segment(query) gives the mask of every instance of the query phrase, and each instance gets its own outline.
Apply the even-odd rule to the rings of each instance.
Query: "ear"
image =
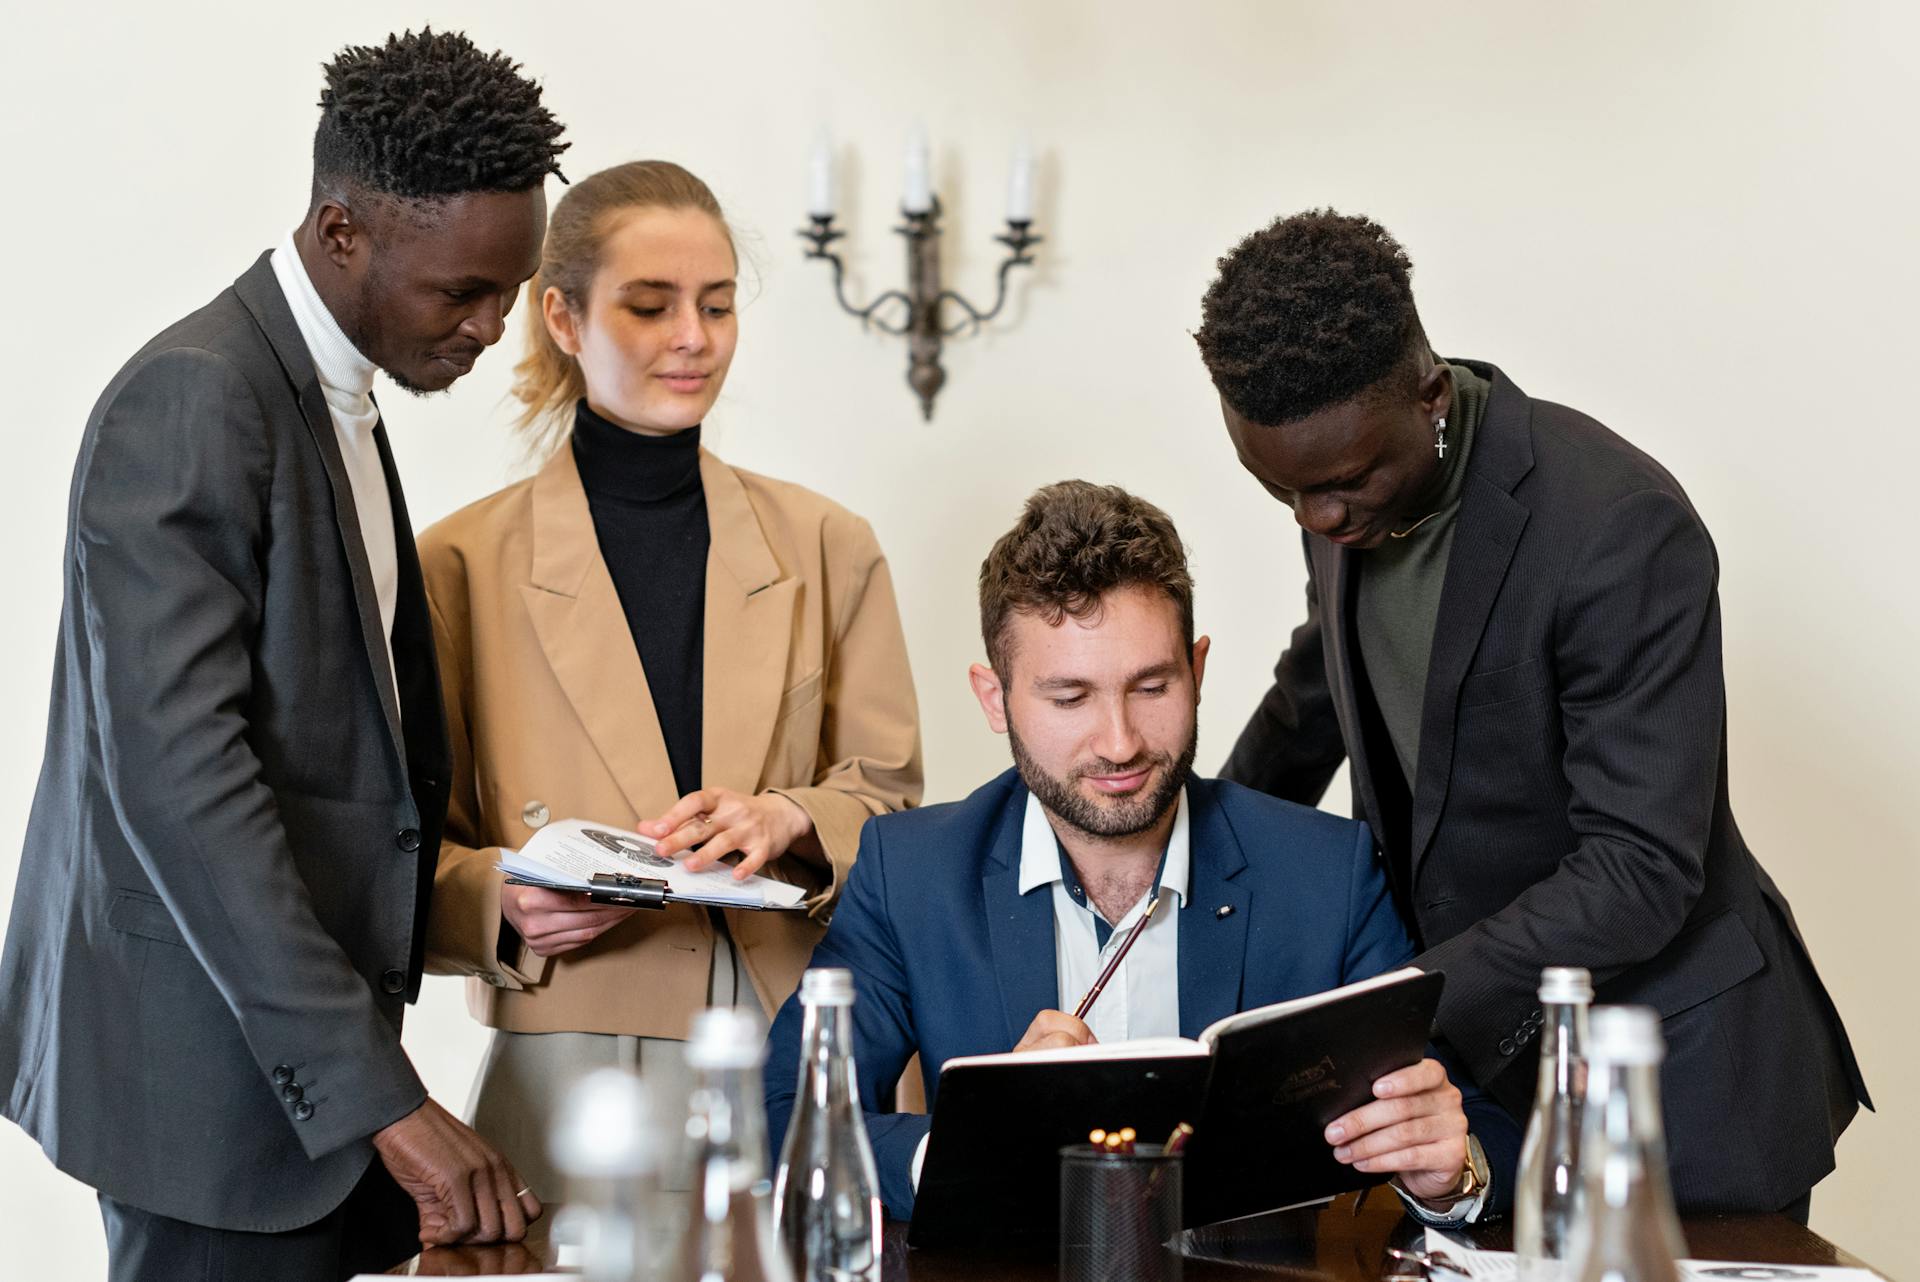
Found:
[[[1204,635],[1196,639],[1192,648],[1191,663],[1196,704],[1198,703],[1204,676],[1206,661],[1210,648],[1210,638]]]
[[[1426,417],[1430,420],[1449,415],[1453,396],[1453,382],[1450,367],[1443,361],[1436,360],[1434,366],[1423,376],[1419,388],[1419,402]]]
[[[308,218],[308,229],[324,256],[338,267],[347,268],[357,253],[365,253],[369,243],[367,230],[352,211],[340,199],[330,198],[321,202]]]
[[[982,709],[991,730],[998,734],[1006,734],[1008,726],[1005,704],[1005,692],[998,676],[990,666],[976,663],[969,667],[969,681]]]
[[[578,356],[581,348],[581,343],[577,321],[563,293],[557,287],[549,286],[543,293],[541,299],[542,314],[549,333],[558,347],[569,355]]]

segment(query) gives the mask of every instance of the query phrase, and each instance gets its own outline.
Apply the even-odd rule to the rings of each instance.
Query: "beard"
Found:
[[[1110,839],[1130,837],[1152,829],[1172,809],[1191,774],[1197,748],[1197,719],[1178,758],[1164,752],[1145,754],[1129,762],[1117,763],[1097,758],[1074,768],[1064,779],[1047,773],[1028,752],[1009,716],[1008,735],[1017,770],[1026,786],[1048,811],[1088,836]],[[1159,770],[1158,781],[1129,797],[1098,801],[1078,791],[1078,781],[1088,776],[1124,774],[1151,765]]]
[[[448,390],[449,386],[431,387],[423,385],[378,355],[386,344],[386,328],[383,315],[383,302],[389,288],[386,271],[377,250],[370,261],[359,291],[345,310],[347,314],[335,317],[343,333],[365,359],[373,362],[400,389],[416,397],[425,397]]]

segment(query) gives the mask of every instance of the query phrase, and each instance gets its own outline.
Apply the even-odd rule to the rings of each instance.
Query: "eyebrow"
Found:
[[[623,293],[641,289],[649,289],[672,293],[679,291],[680,285],[673,281],[650,279],[637,279],[626,282],[618,288]],[[735,287],[736,281],[731,278],[723,280],[710,282],[700,286],[697,292],[703,294],[719,289]]]
[[[1130,685],[1157,678],[1177,675],[1180,667],[1179,662],[1170,660],[1148,666],[1129,674],[1124,683]],[[1051,691],[1090,688],[1094,683],[1082,678],[1072,677],[1054,677],[1035,680],[1032,688],[1039,691]]]

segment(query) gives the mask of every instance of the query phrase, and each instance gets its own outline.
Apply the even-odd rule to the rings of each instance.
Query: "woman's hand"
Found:
[[[538,957],[558,956],[583,946],[636,910],[629,908],[592,904],[586,894],[510,884],[501,887],[502,915]]]
[[[811,818],[798,804],[776,793],[749,795],[721,786],[689,792],[660,818],[640,825],[640,832],[659,841],[656,854],[671,858],[685,854],[684,866],[690,871],[702,871],[725,854],[737,852],[743,856],[733,870],[734,880],[744,880],[813,831]]]
[[[1421,1199],[1441,1198],[1458,1186],[1467,1158],[1467,1120],[1463,1110],[1461,1093],[1448,1079],[1444,1066],[1431,1058],[1382,1077],[1374,1083],[1374,1101],[1330,1123],[1325,1135],[1337,1160],[1363,1171],[1398,1175],[1407,1192]]]

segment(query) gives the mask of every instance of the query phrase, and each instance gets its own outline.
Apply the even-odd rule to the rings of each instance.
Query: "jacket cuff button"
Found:
[[[314,1115],[315,1107],[311,1102],[303,1099],[296,1104],[293,1109],[293,1115],[297,1121],[307,1121]]]

